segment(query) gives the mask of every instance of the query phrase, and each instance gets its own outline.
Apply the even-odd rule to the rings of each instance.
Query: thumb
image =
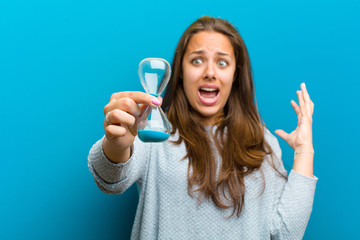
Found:
[[[282,130],[276,130],[275,133],[284,140],[287,141],[288,136],[289,134]]]
[[[148,107],[152,107],[151,106],[144,104],[142,104],[138,107],[140,107],[140,113],[138,117],[139,118],[141,118],[144,113],[147,109]]]
[[[158,98],[160,102],[160,106],[159,104],[160,107],[163,101],[163,99],[159,94]]]
[[[137,116],[135,116],[135,124],[129,129],[131,133],[135,136],[137,135],[137,128],[141,118],[142,118],[144,114],[146,114],[146,110],[149,108],[151,108],[151,106],[144,104],[140,104],[139,106],[140,110],[140,114]],[[144,116],[145,117],[147,118],[147,116]]]

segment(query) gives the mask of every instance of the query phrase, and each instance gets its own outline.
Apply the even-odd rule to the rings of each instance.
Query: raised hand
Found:
[[[314,104],[311,100],[306,88],[305,83],[302,83],[300,87],[301,87],[301,91],[297,91],[299,105],[297,105],[295,101],[291,100],[291,104],[295,111],[298,117],[298,123],[296,129],[289,134],[282,130],[276,130],[275,133],[287,142],[295,151],[295,158],[293,168],[295,170],[309,176],[312,176],[313,157],[314,153],[312,137],[312,117],[314,109]]]

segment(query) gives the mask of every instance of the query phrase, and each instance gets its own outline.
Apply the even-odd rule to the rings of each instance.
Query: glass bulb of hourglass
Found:
[[[158,97],[164,90],[170,78],[171,71],[170,64],[166,60],[159,58],[146,58],[140,62],[138,72],[140,79],[142,85],[146,92],[156,97]],[[160,107],[154,107],[148,106],[143,114],[140,119],[137,130],[138,130],[138,138],[144,142],[161,142],[166,140],[170,137],[171,128],[170,124],[164,113]]]

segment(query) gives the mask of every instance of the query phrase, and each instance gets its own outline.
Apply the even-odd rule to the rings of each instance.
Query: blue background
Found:
[[[259,110],[267,126],[273,133],[278,127],[290,132],[296,127],[297,118],[290,104],[291,99],[297,100],[296,94],[301,82],[305,82],[315,105],[314,122],[314,142],[316,154],[314,165],[315,175],[319,177],[313,211],[304,239],[359,239],[359,181],[356,173],[360,167],[358,151],[359,147],[358,106],[360,39],[360,1],[309,1],[148,1],[140,2],[65,0],[43,1],[2,0],[0,4],[0,107],[1,158],[0,239],[129,239],[137,202],[137,191],[134,186],[122,195],[107,195],[98,190],[87,167],[87,156],[90,148],[103,134],[103,108],[107,103],[112,93],[127,90],[142,90],[137,74],[138,63],[145,57],[163,57],[171,62],[177,42],[186,27],[199,17],[205,15],[228,19],[238,28],[246,43],[250,54],[255,80]],[[293,160],[293,151],[284,141],[280,140],[285,164],[290,170]]]

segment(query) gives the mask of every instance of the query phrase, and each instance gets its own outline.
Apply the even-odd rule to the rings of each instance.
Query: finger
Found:
[[[149,106],[150,105],[141,104],[139,105],[138,105],[140,109],[140,112],[139,117],[141,117],[146,110]],[[160,105],[158,106],[161,106],[163,99],[161,96],[158,96],[159,102],[160,100]],[[152,107],[151,105],[150,107]]]
[[[298,124],[299,124],[301,116],[301,113],[300,108],[294,100],[291,100],[291,104],[297,115],[298,119]]]
[[[305,103],[303,95],[301,91],[297,91],[298,98],[299,102],[300,111],[302,116],[307,116],[307,112]]]
[[[137,115],[135,118],[135,123],[132,128],[131,126],[129,129],[129,130],[135,137],[137,134],[137,129],[139,122],[141,118],[146,118],[149,116],[147,115],[148,116],[143,116],[143,115],[148,108],[150,108],[152,107],[144,104],[142,104],[138,107],[140,107],[141,112],[138,117]]]
[[[315,103],[311,102],[311,117],[313,115],[314,109],[314,104]]]
[[[300,108],[294,100],[291,100],[291,104],[296,113],[297,114],[301,114]]]
[[[302,92],[304,97],[304,101],[310,106],[310,104],[311,100],[305,84],[306,83],[302,83],[300,86]]]
[[[113,110],[107,114],[107,119],[111,124],[112,125],[123,125],[131,127],[135,124],[135,117],[130,114],[118,109],[114,109],[116,110]]]
[[[303,94],[304,100],[306,105],[307,111],[308,114],[311,115],[311,107],[312,109],[311,105],[312,101],[311,100],[305,84],[305,83],[300,84],[301,90]]]
[[[132,99],[128,97],[124,97],[117,100],[110,101],[105,107],[104,109],[104,113],[105,115],[109,112],[113,110],[118,109],[126,112],[134,116],[138,116],[139,115],[141,111],[139,105]]]
[[[285,131],[278,129],[280,130],[276,130],[275,133],[284,140],[287,141],[288,137],[289,133],[288,135]]]
[[[122,137],[126,135],[128,131],[126,127],[115,125],[107,125],[109,126],[105,127],[105,133],[108,137],[108,135],[115,137]]]
[[[159,94],[158,98],[160,102],[160,106],[159,104],[160,107],[163,101],[163,99]]]
[[[140,113],[139,115],[135,117],[135,122],[132,127],[131,126],[129,130],[135,135],[137,126],[140,120],[143,116],[144,113],[150,106],[143,104],[142,103],[139,107],[141,112]]]
[[[115,93],[111,96],[110,101],[119,100],[117,99],[128,97],[132,99],[137,103],[142,103],[147,105],[156,106],[160,106],[161,102],[155,97],[149,94],[143,92],[135,91],[127,91],[125,92],[121,92]]]
[[[141,106],[140,104],[140,109],[141,113],[139,114],[139,118],[142,117],[143,114],[149,106],[147,105],[142,104]]]

